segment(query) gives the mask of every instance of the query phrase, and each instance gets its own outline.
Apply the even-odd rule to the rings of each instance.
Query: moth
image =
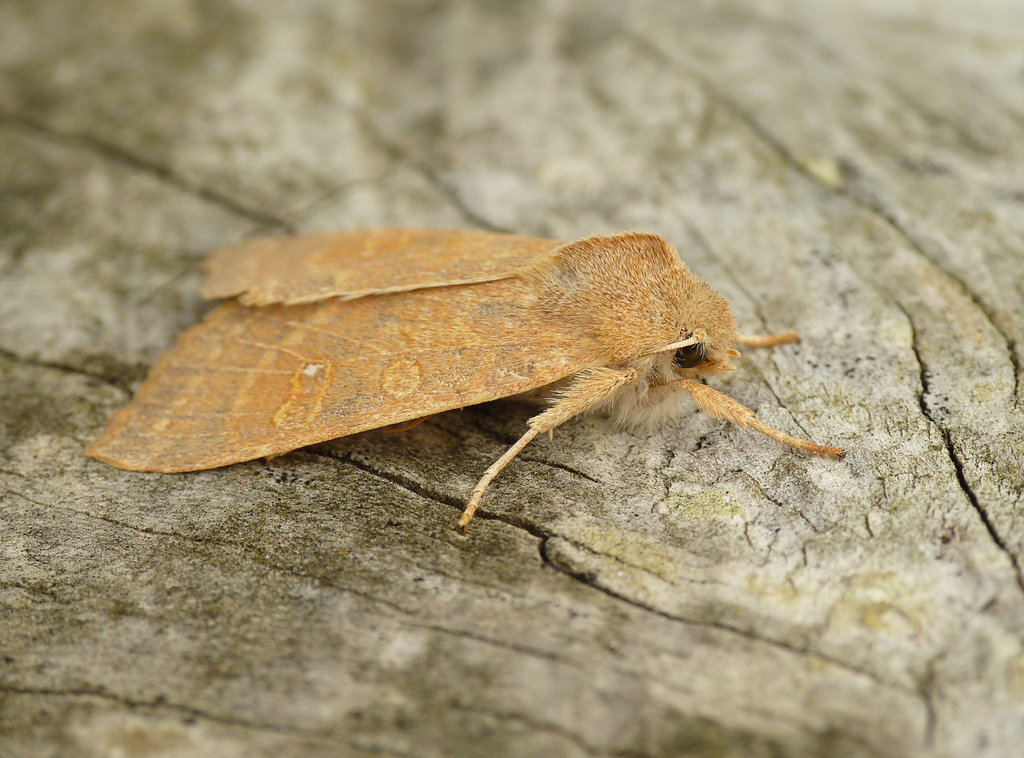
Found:
[[[643,232],[591,237],[564,244],[551,240],[470,230],[372,229],[254,240],[214,252],[205,263],[204,297],[226,299],[158,359],[130,405],[113,413],[103,434],[85,453],[114,466],[137,471],[185,472],[277,455],[326,440],[416,420],[449,410],[526,393],[542,398],[547,407],[528,421],[524,435],[486,470],[470,494],[457,529],[466,530],[489,484],[534,438],[579,415],[597,410],[628,424],[650,425],[678,412],[680,392],[711,415],[760,432],[785,445],[837,459],[844,451],[800,439],[766,425],[749,409],[701,380],[735,368],[730,361],[740,355],[734,346],[771,346],[796,340],[796,332],[758,337],[740,336],[729,303],[683,263],[676,249],[660,236]]]

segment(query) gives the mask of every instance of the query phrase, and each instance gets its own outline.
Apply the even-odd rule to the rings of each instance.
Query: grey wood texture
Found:
[[[0,17],[0,756],[1021,756],[1024,743],[1024,436],[1020,355],[1024,337],[1024,5],[1019,0],[842,2],[282,2],[6,0]],[[810,458],[682,406],[679,418],[648,434],[617,429],[598,417],[575,421],[530,447],[496,482],[466,537],[452,527],[475,479],[520,434],[531,409],[509,401],[442,415],[400,435],[365,434],[276,459],[183,476],[125,473],[82,456],[112,410],[126,403],[156,356],[203,313],[197,264],[211,248],[250,236],[364,226],[476,227],[566,239],[632,228],[660,232],[731,302],[746,332],[801,330],[801,344],[744,353],[738,371],[712,382],[785,431],[849,449],[844,462]]]

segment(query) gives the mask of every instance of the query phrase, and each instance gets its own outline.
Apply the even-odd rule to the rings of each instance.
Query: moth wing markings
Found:
[[[308,305],[249,308],[230,301],[213,310],[157,362],[132,405],[115,412],[104,435],[87,450],[90,455],[123,468],[154,471],[181,471],[201,469],[277,454],[330,439],[531,390],[558,381],[595,362],[599,353],[597,345],[565,332],[529,310],[529,285],[514,279],[466,287],[429,290],[345,302],[330,300]],[[309,365],[322,365],[325,370],[309,372]],[[286,349],[263,349],[264,345],[282,346]]]
[[[304,355],[283,345],[261,342],[249,339],[240,339],[237,341],[241,344],[263,350],[277,351],[285,354],[299,361],[307,361],[311,360]]]
[[[340,335],[332,331],[321,329],[312,324],[290,318],[281,317],[269,311],[264,313],[264,317],[268,319],[289,326],[297,331],[309,331],[330,339],[338,339]],[[376,354],[388,354],[387,351],[376,344],[368,340],[360,340],[359,344],[361,348]]]
[[[392,229],[370,229],[252,240],[214,252],[203,264],[208,276],[201,291],[207,299],[239,296],[243,304],[254,305],[311,303],[330,297],[353,299],[379,294],[410,291],[422,288],[485,282],[509,277],[542,254],[553,251],[559,243],[552,240],[472,230]]]
[[[183,365],[177,368],[182,371],[189,371],[199,373],[234,373],[246,375],[273,374],[290,374],[291,372],[284,370],[266,369],[258,367],[238,366],[215,366],[193,365]]]
[[[281,344],[276,344],[247,339],[238,339],[238,344],[266,351],[272,351],[284,354],[300,364],[303,368],[297,373],[291,370],[292,391],[288,399],[274,416],[275,423],[280,426],[290,423],[299,423],[304,419],[310,417],[322,407],[324,383],[329,381],[330,373],[333,369],[331,364],[321,359],[311,357]]]

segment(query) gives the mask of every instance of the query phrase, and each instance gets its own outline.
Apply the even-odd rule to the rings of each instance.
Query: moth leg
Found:
[[[730,397],[706,385],[687,379],[680,379],[665,387],[679,387],[686,390],[693,398],[698,408],[716,417],[736,424],[742,428],[749,427],[785,445],[826,457],[838,459],[843,457],[845,453],[841,448],[820,445],[779,431],[759,420],[753,411]]]
[[[638,373],[632,369],[621,370],[602,367],[582,371],[571,384],[558,394],[552,406],[528,421],[528,429],[521,438],[487,469],[471,493],[456,529],[463,534],[477,511],[482,495],[494,478],[536,437],[545,432],[551,432],[556,427],[607,399],[622,387],[638,380]]]
[[[430,414],[407,422],[396,424],[390,427],[386,427],[379,430],[384,434],[392,434],[406,431],[428,420],[438,414]]]
[[[737,335],[735,339],[735,343],[751,347],[769,347],[799,341],[799,334],[796,330],[783,333],[766,335]]]

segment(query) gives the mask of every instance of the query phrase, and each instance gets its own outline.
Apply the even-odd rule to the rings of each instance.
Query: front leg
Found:
[[[656,402],[661,398],[671,393],[683,390],[691,395],[699,409],[715,417],[734,423],[742,428],[749,427],[785,445],[826,457],[838,459],[843,457],[844,452],[841,448],[820,445],[782,432],[766,424],[756,417],[755,412],[732,398],[706,385],[684,378],[651,389],[648,394],[649,400]]]

